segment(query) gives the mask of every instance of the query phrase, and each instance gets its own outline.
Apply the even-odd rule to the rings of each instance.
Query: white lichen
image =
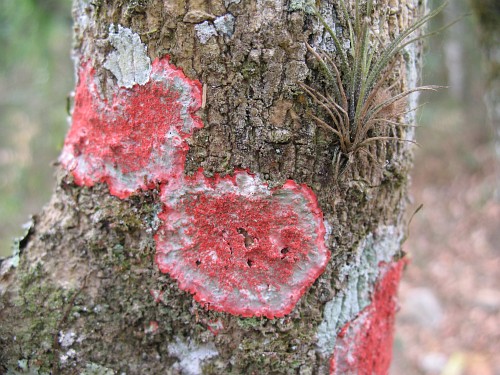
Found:
[[[67,364],[69,360],[75,359],[77,356],[77,354],[75,350],[73,349],[69,349],[66,353],[62,353],[60,356],[60,361],[63,365]]]
[[[314,8],[315,4],[314,1],[310,0],[290,0],[288,8],[289,11],[304,11],[309,14],[313,14],[314,12]]]
[[[404,49],[404,53],[406,54],[406,78],[408,87],[413,88],[418,86],[420,74],[421,59],[419,53],[419,47],[415,44],[411,44]],[[408,97],[408,109],[414,109],[418,107],[420,92],[417,91],[412,93]],[[415,127],[407,127],[403,138],[410,141],[414,140]],[[405,122],[409,124],[415,123],[416,117],[416,111],[408,111],[405,116]]]
[[[196,33],[198,38],[202,44],[206,44],[211,37],[217,35],[217,31],[215,27],[211,22],[207,21],[205,21],[195,26]]]
[[[76,52],[77,48],[73,50],[72,58],[74,59],[75,65],[75,74],[78,70],[78,68],[81,64],[81,54],[85,55],[85,50],[87,47],[84,41],[85,40],[84,36],[88,30],[92,28],[92,18],[90,17],[91,11],[91,0],[83,0],[79,1],[75,1],[73,5],[73,17],[74,23],[73,32],[74,30],[73,40],[77,43],[82,43],[80,52]],[[78,75],[75,76],[75,81],[78,81]]]
[[[28,365],[28,360],[26,359],[20,359],[22,360],[18,360],[18,367],[23,371],[27,372],[29,368]]]
[[[218,17],[212,22],[208,20],[198,24],[195,26],[195,30],[200,43],[205,44],[209,41],[211,37],[219,35],[231,37],[234,32],[235,22],[235,18],[232,14],[228,13]]]
[[[181,371],[182,374],[187,375],[198,375],[202,374],[202,363],[208,359],[215,357],[219,354],[213,343],[209,343],[204,345],[199,345],[199,346],[192,342],[187,343],[176,337],[176,342],[169,344],[168,349],[169,355],[176,357],[179,361],[174,364],[174,367]]]
[[[59,332],[59,341],[60,345],[64,348],[69,347],[75,342],[76,338],[76,333],[71,330],[66,332],[62,331]]]
[[[113,375],[117,373],[111,369],[108,368],[95,363],[89,362],[86,366],[84,370],[79,374],[82,375]]]
[[[325,233],[324,240],[327,245],[329,242],[330,236],[332,232],[332,227],[328,221],[328,220],[325,219],[324,222],[325,229]]]
[[[421,62],[420,46],[416,43],[412,43],[405,47],[402,52],[405,60],[406,86],[413,89],[419,85],[422,61]],[[414,109],[418,107],[419,103],[420,91],[412,92],[408,97],[408,109]],[[405,140],[413,141],[415,137],[415,127],[407,127],[403,135]],[[416,111],[408,111],[405,115],[404,122],[410,124],[416,123]],[[405,9],[411,11],[418,7],[418,0],[412,0],[407,2]],[[423,29],[420,33],[424,33]]]
[[[365,308],[371,303],[371,297],[376,283],[380,276],[380,270],[379,266],[381,262],[390,263],[399,249],[404,235],[394,226],[381,226],[372,234],[367,235],[358,246],[354,261],[345,265],[342,269],[339,276],[339,282],[344,282],[345,286],[332,300],[326,303],[323,316],[323,320],[318,327],[317,338],[318,351],[325,356],[329,356],[333,351],[337,335],[343,326],[354,319]]]
[[[229,13],[222,16],[218,17],[214,20],[214,25],[216,30],[221,34],[230,37],[233,35],[234,31],[235,21],[235,17],[231,14]]]
[[[117,28],[112,24],[109,29],[109,33],[108,40],[115,50],[108,55],[104,64],[105,68],[111,71],[118,81],[118,85],[122,87],[131,88],[136,84],[142,85],[148,82],[152,68],[150,60],[147,54],[147,47],[142,43],[138,34],[127,28],[118,25]]]

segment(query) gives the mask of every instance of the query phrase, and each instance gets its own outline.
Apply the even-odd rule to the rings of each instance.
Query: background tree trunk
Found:
[[[310,115],[313,105],[298,84],[307,80],[316,86],[322,84],[316,59],[306,50],[305,40],[318,50],[332,50],[332,44],[317,18],[308,12],[304,1],[237,0],[213,1],[100,1],[74,0],[75,58],[78,79],[73,110],[73,123],[62,154],[54,196],[19,242],[19,253],[1,262],[0,363],[3,369],[71,373],[170,373],[174,374],[331,373],[387,373],[391,354],[394,298],[403,263],[401,246],[405,236],[408,174],[412,163],[409,142],[376,142],[368,149],[373,158],[361,155],[359,160],[339,178],[332,163],[339,144],[334,135],[318,126]],[[253,309],[245,305],[217,303],[187,287],[185,271],[165,270],[162,250],[200,227],[176,229],[180,239],[172,237],[167,215],[179,208],[168,200],[179,191],[188,191],[201,200],[203,188],[219,197],[216,189],[228,189],[220,201],[236,196],[233,205],[223,206],[245,223],[260,212],[249,203],[262,195],[269,208],[268,238],[254,228],[240,228],[221,219],[232,239],[238,233],[247,248],[272,240],[282,212],[273,213],[273,204],[293,216],[302,245],[283,247],[281,255],[303,259],[308,280],[290,294],[290,300],[271,305],[266,296],[276,296],[289,286],[268,284],[270,292],[258,300],[264,307]],[[419,0],[378,1],[371,17],[379,38],[386,44],[422,14]],[[415,86],[419,75],[419,47],[407,46],[387,82],[399,92]],[[156,137],[164,128],[151,128],[163,114],[154,100],[164,100],[166,110],[182,128],[159,148],[155,148]],[[338,36],[347,41],[347,32],[336,1],[322,1],[319,8],[327,21],[336,25]],[[190,209],[210,210],[192,201],[175,214],[198,214]],[[140,152],[145,151],[153,161],[142,169]],[[392,135],[411,140],[413,132],[398,130]],[[252,193],[238,192],[241,175]],[[264,260],[248,260],[248,267],[265,267]],[[288,277],[287,263],[276,269],[278,276]],[[390,9],[386,23],[378,23],[386,9]],[[113,131],[98,126],[121,125]],[[130,134],[114,137],[131,126]],[[219,221],[217,210],[210,220]],[[354,0],[347,3],[353,12]]]
[[[494,132],[495,142],[495,148],[498,160],[500,160],[500,54],[499,50],[500,28],[500,4],[492,0],[471,1],[471,6],[479,22],[481,39],[486,59],[486,76],[487,80],[486,95],[484,99],[488,111],[488,115]],[[497,172],[497,181],[500,182],[500,163],[496,164]],[[500,200],[500,191],[497,187],[496,194],[497,201]]]

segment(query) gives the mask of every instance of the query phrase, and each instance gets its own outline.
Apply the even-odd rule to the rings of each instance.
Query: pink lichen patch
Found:
[[[85,64],[80,68],[78,85],[76,89],[72,125],[66,139],[60,160],[65,168],[70,170],[77,184],[91,186],[98,182],[108,182],[111,194],[124,198],[139,189],[146,189],[157,182],[179,177],[183,173],[188,144],[184,141],[192,135],[193,129],[203,127],[201,120],[193,114],[201,106],[201,83],[188,79],[181,70],[169,64],[168,57],[153,62],[149,81],[143,85],[134,85],[131,89],[117,88],[112,100],[108,101],[102,98],[98,91],[95,79],[95,74],[89,63]]]
[[[388,373],[392,355],[392,348],[395,313],[397,306],[396,294],[403,267],[406,261],[401,259],[398,263],[381,264],[383,277],[376,286],[372,303],[353,321],[346,324],[338,334],[334,352],[330,360],[330,375],[348,374],[369,375],[382,375]]]
[[[153,335],[157,333],[159,329],[159,325],[157,321],[150,321],[146,326],[144,331],[145,333],[146,334]]]
[[[150,293],[156,303],[158,303],[162,302],[163,298],[164,291],[163,293],[163,291],[152,289],[154,290],[150,290]]]
[[[224,328],[223,322],[219,319],[215,320],[211,320],[206,323],[207,327],[208,330],[215,336],[217,336]]]
[[[233,177],[207,178],[200,172],[184,181],[165,185],[162,191],[162,200],[165,205],[160,217],[164,223],[156,237],[157,243],[156,261],[161,271],[169,274],[177,280],[180,288],[193,293],[196,300],[211,309],[249,317],[254,316],[281,317],[289,313],[303,294],[323,271],[331,255],[324,244],[325,231],[322,215],[313,192],[308,187],[289,181],[281,188],[271,190],[255,176],[239,170]]]

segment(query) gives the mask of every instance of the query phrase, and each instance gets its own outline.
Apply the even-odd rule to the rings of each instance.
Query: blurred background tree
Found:
[[[436,95],[422,94],[421,103],[427,103],[420,112],[419,127],[417,131],[417,140],[421,146],[416,152],[417,159],[414,172],[415,176],[427,174],[431,181],[435,178],[450,182],[455,174],[464,172],[471,174],[481,167],[481,162],[475,154],[479,146],[493,147],[493,127],[487,122],[484,98],[487,81],[484,60],[480,44],[477,18],[471,15],[470,3],[476,1],[462,0],[452,0],[441,14],[430,22],[429,29],[434,30],[459,19],[453,26],[429,39],[424,56],[423,73],[423,83],[447,86]],[[435,170],[425,160],[440,160],[446,159],[448,164],[444,170],[440,164],[435,166]],[[443,0],[429,0],[429,7],[433,8],[441,4]]]
[[[496,138],[495,142],[497,159],[500,160],[500,1],[496,0],[470,0],[470,4],[478,22],[480,38],[485,57],[486,75],[487,80],[485,100],[488,111],[488,117],[495,133]],[[496,197],[500,202],[500,168],[497,162],[497,182]]]
[[[421,147],[417,148],[412,187],[414,205],[423,204],[423,208],[415,217],[411,225],[411,235],[405,246],[411,259],[400,286],[401,309],[397,317],[392,375],[500,375],[500,297],[498,268],[500,264],[499,243],[500,204],[494,198],[500,182],[494,170],[499,165],[494,143],[495,131],[494,117],[488,120],[486,102],[500,99],[497,77],[495,82],[492,73],[492,58],[496,56],[498,71],[500,20],[492,21],[500,6],[499,0],[450,0],[447,7],[440,17],[433,20],[430,30],[436,29],[464,15],[468,15],[452,27],[429,40],[424,57],[423,84],[436,84],[449,86],[437,95],[422,95],[422,102],[429,102],[420,112],[417,139]],[[441,0],[429,0],[430,8],[440,4]],[[482,6],[482,13],[477,12],[477,8]]]
[[[74,75],[70,55],[72,27],[71,14],[71,0],[1,0],[0,5],[0,43],[2,51],[0,55],[0,256],[10,254],[12,238],[22,232],[21,225],[29,219],[29,215],[39,211],[41,207],[49,198],[53,183],[51,162],[55,160],[61,147],[67,127],[66,99],[72,88]]]

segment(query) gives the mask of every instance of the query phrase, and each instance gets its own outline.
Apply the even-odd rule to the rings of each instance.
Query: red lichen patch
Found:
[[[188,149],[185,139],[191,136],[194,129],[202,127],[202,122],[193,114],[201,106],[201,83],[188,79],[181,70],[170,65],[167,57],[153,62],[149,83],[142,85],[135,85],[132,89],[118,88],[111,102],[100,97],[95,80],[95,74],[89,63],[83,65],[80,69],[71,128],[66,138],[61,158],[62,165],[71,171],[77,184],[91,186],[98,182],[105,182],[109,185],[110,193],[124,199],[138,189],[151,187],[156,182],[178,177],[183,173],[186,153]]]
[[[164,292],[160,290],[150,290],[150,294],[153,298],[156,303],[158,303],[162,302],[163,298]]]
[[[153,335],[157,333],[159,329],[159,325],[157,321],[150,321],[146,326],[144,330],[144,333],[149,335]]]
[[[217,336],[224,328],[223,322],[219,319],[215,320],[208,321],[207,324],[206,322],[207,328],[214,336]]]
[[[392,355],[393,331],[397,304],[396,295],[398,286],[405,260],[400,260],[399,262],[388,264],[381,264],[381,272],[383,276],[376,286],[372,303],[353,321],[346,324],[337,338],[334,352],[330,360],[330,374],[384,375],[388,373]]]
[[[164,224],[157,235],[157,264],[162,272],[167,272],[178,281],[179,287],[194,294],[194,299],[212,309],[246,317],[256,316],[281,317],[289,313],[303,294],[323,271],[331,255],[324,245],[325,231],[322,216],[314,194],[308,187],[288,181],[282,188],[271,190],[256,177],[241,171],[230,177],[208,179],[200,172],[184,181],[164,186],[161,198],[166,207],[160,216]]]

